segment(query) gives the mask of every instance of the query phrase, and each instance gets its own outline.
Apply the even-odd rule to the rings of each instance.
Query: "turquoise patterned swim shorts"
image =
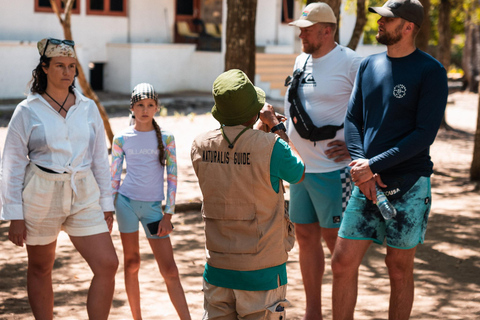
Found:
[[[397,209],[397,216],[389,220],[384,220],[377,207],[361,193],[358,187],[354,188],[353,192],[344,215],[343,221],[338,234],[341,238],[356,240],[372,240],[378,244],[383,244],[385,237],[387,240],[387,245],[394,248],[403,249],[409,249],[413,248],[424,241],[431,204],[431,186],[429,177],[420,177],[411,189],[406,192],[401,198],[395,200],[391,200],[392,205]]]

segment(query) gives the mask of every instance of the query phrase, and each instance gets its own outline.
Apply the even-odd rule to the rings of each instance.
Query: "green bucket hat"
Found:
[[[212,91],[215,103],[212,109],[212,114],[214,118],[222,124],[229,126],[238,125],[246,122],[255,116],[261,110],[265,103],[265,92],[261,89],[253,85],[244,72],[237,69],[233,69],[223,73],[214,81]]]

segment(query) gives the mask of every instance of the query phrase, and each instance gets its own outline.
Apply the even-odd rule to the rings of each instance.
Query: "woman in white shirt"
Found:
[[[88,318],[107,319],[113,298],[115,275],[119,262],[109,233],[113,224],[113,210],[107,149],[102,119],[94,102],[84,97],[73,86],[76,73],[76,58],[73,41],[48,38],[39,41],[37,45],[41,60],[33,72],[31,92],[16,108],[8,127],[3,160],[2,196],[3,204],[1,219],[10,220],[9,239],[19,247],[26,243],[28,258],[27,285],[29,301],[35,318],[53,319],[53,293],[51,275],[55,258],[56,239],[60,230],[67,232],[73,244],[90,266],[94,275],[88,294],[87,304]]]

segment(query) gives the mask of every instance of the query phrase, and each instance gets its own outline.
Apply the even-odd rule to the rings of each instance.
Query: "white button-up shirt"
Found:
[[[77,172],[91,169],[100,189],[100,204],[103,211],[114,211],[111,188],[111,182],[107,148],[103,122],[95,103],[81,94],[78,90],[74,90],[76,98],[75,104],[68,111],[65,119],[39,94],[31,94],[17,106],[9,124],[4,148],[2,168],[3,170],[2,189],[3,208],[0,219],[5,220],[23,220],[22,193],[26,168],[30,161],[37,165],[61,173],[67,172],[72,174],[72,188],[75,192],[74,176]]]

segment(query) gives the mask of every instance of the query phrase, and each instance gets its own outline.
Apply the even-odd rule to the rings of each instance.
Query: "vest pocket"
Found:
[[[243,204],[207,203],[203,202],[202,213],[205,223],[206,246],[208,250],[221,253],[225,253],[242,254],[246,253],[250,254],[258,252],[258,245],[259,239],[258,228],[254,204]]]

